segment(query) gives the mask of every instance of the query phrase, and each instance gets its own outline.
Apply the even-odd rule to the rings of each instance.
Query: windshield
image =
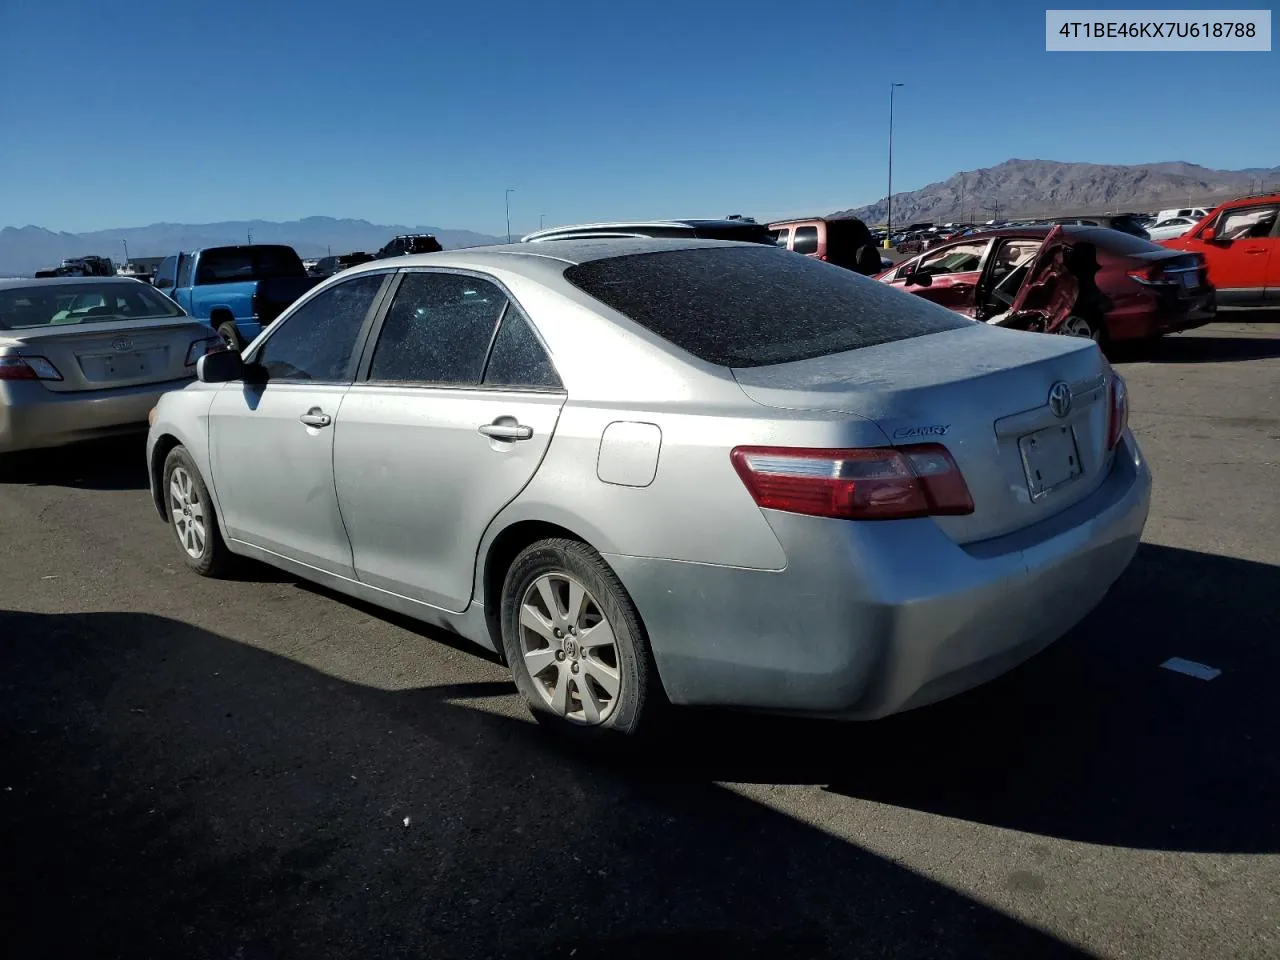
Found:
[[[683,350],[707,362],[728,367],[751,367],[796,361],[968,326],[972,321],[929,302],[841,268],[772,247],[703,248],[634,255],[591,261],[568,268],[564,275],[575,286]]]
[[[37,285],[0,290],[0,330],[24,329],[52,325],[80,324],[126,320],[181,317],[186,315],[175,303],[149,286],[139,283],[88,283]]]
[[[196,280],[198,285],[240,282],[279,277],[305,277],[305,270],[299,257],[291,247],[277,246],[247,246],[206,250],[200,256]]]

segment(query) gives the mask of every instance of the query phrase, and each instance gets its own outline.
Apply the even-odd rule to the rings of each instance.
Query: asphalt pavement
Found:
[[[859,726],[692,712],[662,748],[614,758],[576,753],[530,722],[501,666],[456,640],[253,565],[236,581],[205,581],[187,572],[147,496],[140,441],[99,444],[0,464],[0,955],[17,958],[550,957],[992,958],[1280,958],[1280,730],[1276,693],[1280,653],[1280,324],[1225,324],[1168,339],[1145,360],[1120,365],[1131,386],[1133,425],[1156,476],[1153,512],[1138,557],[1098,611],[1040,657],[982,690],[890,720]],[[1175,657],[1221,672],[1208,680],[1161,667]]]

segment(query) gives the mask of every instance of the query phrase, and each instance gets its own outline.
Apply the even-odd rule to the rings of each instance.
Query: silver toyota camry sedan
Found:
[[[210,327],[188,316],[180,307],[145,283],[130,278],[68,277],[31,280],[0,280],[0,454],[60,445],[114,433],[145,430],[148,412],[162,393],[192,381],[199,356],[223,346]]]
[[[161,398],[147,444],[153,498],[188,566],[216,576],[237,556],[255,558],[350,595],[452,630],[504,656],[530,708],[569,727],[635,733],[672,703],[871,719],[948,697],[997,676],[1053,642],[1096,606],[1133,557],[1149,510],[1150,475],[1127,424],[1126,386],[1091,341],[994,329],[837,267],[762,245],[695,240],[605,239],[475,249],[378,261],[340,273],[298,302],[241,353],[210,354],[199,362],[199,382]]]

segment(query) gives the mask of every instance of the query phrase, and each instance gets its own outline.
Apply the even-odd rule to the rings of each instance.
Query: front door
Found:
[[[356,576],[369,585],[450,611],[461,612],[470,604],[478,546],[492,519],[529,483],[549,445],[566,394],[532,325],[496,282],[473,274],[406,270],[383,321],[365,375],[347,393],[335,435],[334,466],[338,500],[352,546]]]
[[[991,245],[991,240],[955,242],[925,254],[914,266],[915,273],[929,274],[931,285],[909,285],[906,290],[946,308],[972,317],[976,315],[978,288],[986,255]]]
[[[389,273],[359,275],[309,297],[288,313],[245,361],[266,374],[262,383],[229,383],[217,393],[209,413],[211,478],[227,536],[331,573],[353,577],[350,545],[344,530],[333,482],[333,447],[335,430],[354,369],[367,320]]]
[[[1280,205],[1273,203],[1227,209],[1204,227],[1213,226],[1216,232],[1215,238],[1209,242],[1199,238],[1204,226],[1193,236],[1182,242],[1172,241],[1168,246],[1202,253],[1206,260],[1210,282],[1217,290],[1218,304],[1225,306],[1261,306],[1280,284],[1274,275],[1280,267],[1280,240],[1276,235],[1277,215]]]

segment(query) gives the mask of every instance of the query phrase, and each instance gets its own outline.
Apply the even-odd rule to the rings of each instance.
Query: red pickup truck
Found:
[[[1163,241],[1162,245],[1171,249],[1201,254],[1205,260],[1210,283],[1216,288],[1218,306],[1227,308],[1280,309],[1280,192],[1266,195],[1245,197],[1226,202],[1212,211],[1187,233],[1179,237]]]

